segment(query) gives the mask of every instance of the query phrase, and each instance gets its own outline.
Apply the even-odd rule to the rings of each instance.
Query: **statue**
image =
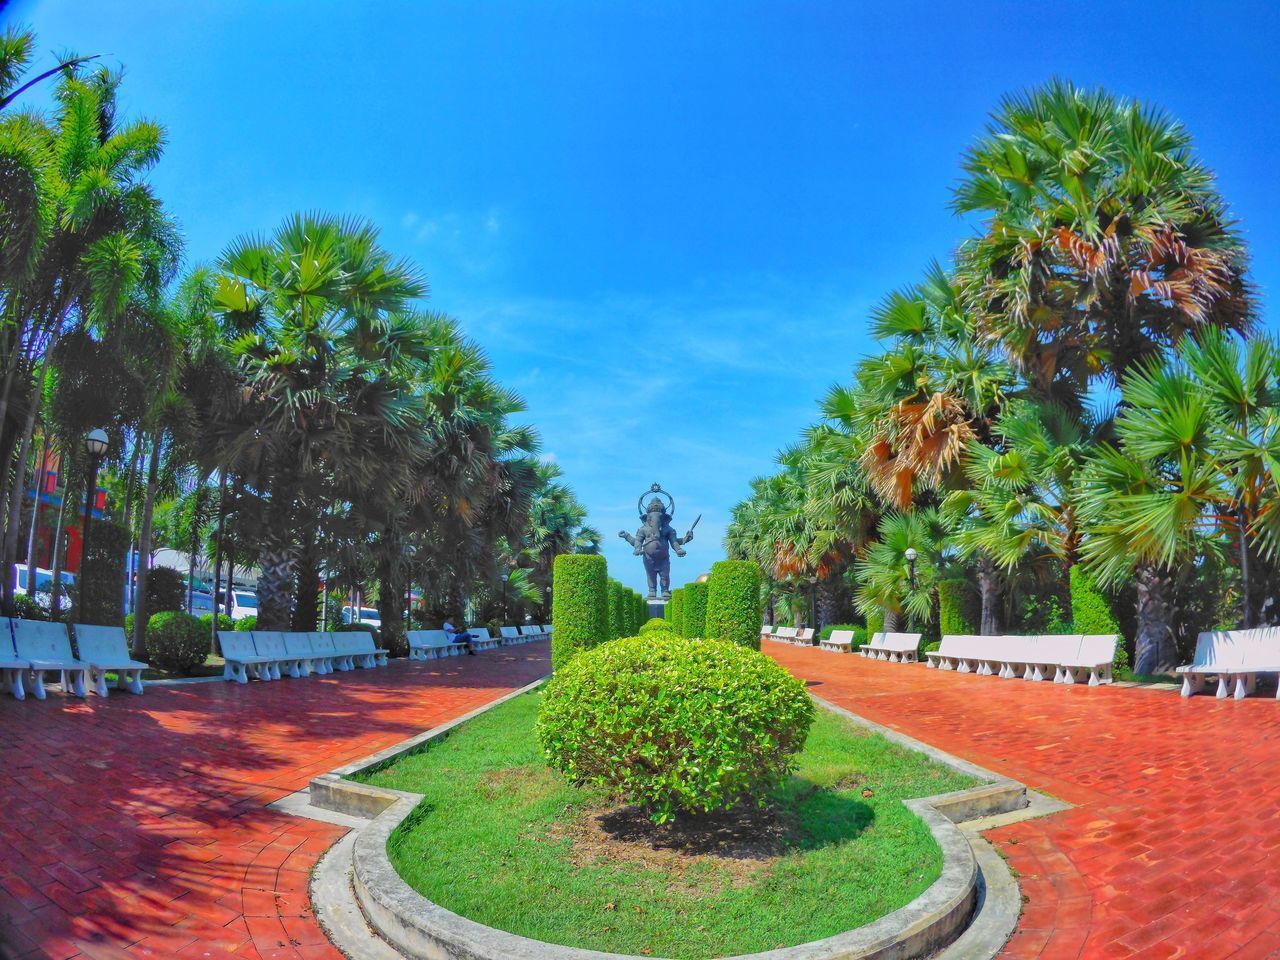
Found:
[[[634,547],[635,555],[642,556],[648,583],[648,600],[657,599],[659,582],[661,586],[661,600],[671,600],[669,550],[673,549],[679,557],[686,556],[682,546],[693,540],[693,531],[701,517],[697,518],[683,538],[677,536],[671,522],[674,512],[674,499],[655,482],[648,491],[654,495],[646,508],[643,503],[644,493],[638,500],[637,505],[642,525],[634,537],[621,530],[618,535]],[[669,508],[661,500],[664,495],[670,503]]]

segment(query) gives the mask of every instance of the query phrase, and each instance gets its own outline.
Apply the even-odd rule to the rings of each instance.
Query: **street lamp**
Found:
[[[916,550],[912,547],[909,547],[905,550],[904,555],[908,565],[909,581],[911,588],[915,590],[916,584],[916,575],[915,568],[916,560],[918,555]]]
[[[811,609],[810,628],[817,629],[816,594],[816,587],[819,579],[816,574],[812,574],[807,578],[810,585],[811,601]]]
[[[507,602],[507,586],[511,573],[510,568],[504,568],[500,576],[502,583],[502,599],[503,621],[506,622],[509,617]]]
[[[97,477],[102,458],[108,450],[109,441],[106,432],[100,428],[95,428],[87,433],[84,438],[84,444],[89,457],[89,467],[84,514],[82,526],[81,563],[81,576],[83,576],[84,564],[87,558],[93,501],[96,489]]]

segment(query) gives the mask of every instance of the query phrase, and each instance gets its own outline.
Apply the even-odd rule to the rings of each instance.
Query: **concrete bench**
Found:
[[[335,666],[340,670],[349,670],[355,667],[370,669],[379,666],[386,666],[388,662],[386,650],[376,647],[372,635],[365,630],[338,631],[332,634],[335,645]]]
[[[489,635],[487,628],[479,627],[481,628],[469,628],[467,632],[471,633],[472,637],[470,644],[472,650],[476,651],[493,649],[499,646],[499,642]]]
[[[543,633],[547,639],[551,638],[553,629],[551,624],[545,624],[541,625]]]
[[[811,647],[814,643],[815,630],[811,627],[797,630],[794,637],[790,638],[790,642],[795,645]]]
[[[46,697],[43,675],[46,671],[59,673],[62,691],[81,698],[86,698],[90,665],[74,657],[66,624],[60,623],[11,619],[9,623],[17,660],[26,664],[31,682],[31,694],[41,701]]]
[[[1088,677],[1088,686],[1094,686],[1112,682],[1112,669],[1117,644],[1119,640],[1118,636],[1113,635],[1082,635],[1077,653],[1063,658],[1056,666],[1055,681],[1067,684],[1073,684],[1080,681],[1087,671]]]
[[[430,660],[455,655],[462,652],[465,645],[453,643],[442,629],[424,630],[409,631],[408,635],[410,655],[410,659],[423,660]]]
[[[260,655],[255,645],[252,633],[246,632],[222,630],[217,635],[221,652],[225,662],[223,676],[226,680],[244,684],[252,677],[264,682],[280,679],[278,660],[272,657]]]
[[[310,671],[320,675],[327,675],[334,672],[333,661],[336,655],[336,647],[332,633],[324,632],[311,632],[305,635],[309,638],[311,650]]]
[[[798,632],[798,628],[791,626],[781,626],[775,628],[774,632],[768,637],[772,640],[790,643],[796,636]]]
[[[525,642],[520,628],[513,626],[501,626],[500,631],[503,645],[513,645]]]
[[[543,628],[539,625],[522,625],[519,629],[524,642],[532,642],[544,639],[544,633]]]
[[[821,649],[846,653],[851,651],[854,633],[852,630],[835,630],[825,639],[821,639],[819,645]]]
[[[881,632],[873,635],[870,643],[862,646],[860,651],[863,655],[877,659],[905,663],[918,661],[918,649],[922,634],[917,633]]]
[[[25,687],[24,678],[28,668],[27,663],[19,659],[15,649],[11,630],[6,622],[0,630],[0,691],[9,693],[18,700],[25,700]]]
[[[1000,635],[996,636],[948,635],[943,638],[938,650],[928,653],[929,666],[1009,679],[1019,678],[1036,682],[1052,678],[1055,682],[1069,684],[1083,681],[1086,675],[1091,686],[1112,682],[1111,666],[1118,638],[1114,635]]]
[[[1256,692],[1256,681],[1258,673],[1280,673],[1280,627],[1264,627],[1244,630],[1208,631],[1199,634],[1191,664],[1177,667],[1177,672],[1182,678],[1181,696],[1188,697],[1205,690],[1207,682],[1212,678],[1217,679],[1216,696],[1221,699],[1231,696],[1238,700]]]
[[[117,676],[117,687],[140,696],[143,692],[142,671],[148,668],[149,664],[131,659],[127,638],[122,627],[80,624],[74,624],[73,628],[80,661],[88,663],[90,684],[98,696],[104,697],[108,695],[106,672],[114,672]]]
[[[774,629],[774,625],[761,625],[760,636],[761,641],[768,639],[772,639],[772,634]]]

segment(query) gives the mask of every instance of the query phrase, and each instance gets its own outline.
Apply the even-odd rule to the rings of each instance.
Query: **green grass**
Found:
[[[409,884],[436,903],[479,922],[538,940],[612,952],[694,959],[759,951],[816,940],[867,923],[908,903],[937,878],[942,857],[928,829],[899,801],[969,787],[976,782],[821,709],[795,774],[779,793],[778,804],[794,812],[798,826],[788,853],[747,871],[711,857],[665,862],[609,859],[576,846],[566,834],[589,810],[599,810],[608,800],[600,791],[570,786],[544,764],[532,734],[540,693],[519,697],[473,720],[451,736],[362,778],[372,784],[424,794],[424,801],[389,840],[391,861]]]

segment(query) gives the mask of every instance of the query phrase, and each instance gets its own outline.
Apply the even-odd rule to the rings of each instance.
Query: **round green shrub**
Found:
[[[1071,599],[1072,632],[1089,635],[1115,634],[1118,640],[1112,669],[1119,674],[1127,673],[1130,664],[1125,639],[1119,621],[1114,612],[1109,598],[1100,590],[1092,577],[1078,564],[1070,568],[1069,579]]]
[[[651,618],[640,627],[639,635],[643,635],[656,632],[670,634],[674,634],[671,624],[666,620],[662,618]]]
[[[579,651],[589,649],[609,639],[609,610],[607,585],[607,565],[604,556],[581,554],[566,554],[556,557],[553,568],[552,621],[555,626],[552,639],[552,665],[555,670],[568,663]]]
[[[683,635],[692,638],[696,638],[705,636],[708,589],[708,583],[695,581],[686,585],[682,614]]]
[[[149,663],[166,670],[187,674],[206,660],[210,647],[210,639],[207,627],[196,617],[181,611],[162,611],[149,618],[146,633],[146,649]]]
[[[765,655],[728,642],[694,640],[656,631],[645,636],[626,638],[584,652],[554,674],[544,693],[537,723],[537,736],[549,763],[575,781],[603,786],[647,810],[655,821],[664,822],[679,812],[698,813],[726,810],[748,801],[762,804],[791,768],[814,719],[814,708],[802,683]]]
[[[12,598],[12,617],[27,620],[47,620],[49,612],[38,604],[33,597],[27,594],[15,594]]]
[[[241,632],[251,632],[256,629],[257,617],[252,615],[234,621],[234,630]]]
[[[217,616],[217,629],[230,631],[235,629],[235,621],[228,615],[220,612]],[[199,619],[203,627],[208,633],[212,628],[214,615],[211,613],[200,615]]]
[[[186,583],[184,577],[177,571],[169,567],[157,566],[148,571],[147,576],[145,608],[148,615],[160,612],[184,610],[186,598]]]
[[[706,638],[721,639],[759,650],[762,609],[760,601],[761,573],[754,562],[742,560],[725,560],[713,564],[707,592],[706,621],[703,633]]]

